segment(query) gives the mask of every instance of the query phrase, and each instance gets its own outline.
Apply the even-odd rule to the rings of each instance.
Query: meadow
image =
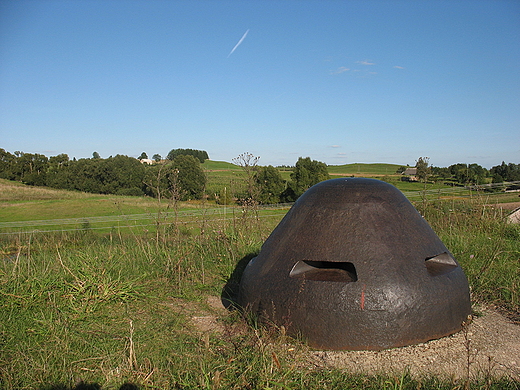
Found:
[[[309,350],[304,341],[287,337],[281,329],[260,324],[235,310],[224,310],[219,302],[229,303],[235,297],[242,267],[259,251],[262,243],[288,210],[287,206],[271,208],[219,206],[207,201],[179,203],[144,198],[96,195],[29,187],[0,180],[0,388],[5,389],[119,389],[126,382],[143,389],[294,389],[311,388],[334,389],[518,389],[520,384],[509,378],[476,377],[460,378],[413,377],[406,372],[396,375],[354,375],[338,369],[325,369],[314,366],[306,360]],[[518,201],[518,195],[471,192],[448,192],[434,186],[426,188],[418,183],[403,183],[407,194],[461,264],[469,280],[473,303],[493,305],[518,321],[520,312],[519,227],[505,222],[499,203]],[[210,185],[216,191],[224,187],[234,191],[243,184],[240,169],[216,163],[206,168]],[[379,170],[368,175],[400,183]],[[334,172],[348,177],[351,172]]]

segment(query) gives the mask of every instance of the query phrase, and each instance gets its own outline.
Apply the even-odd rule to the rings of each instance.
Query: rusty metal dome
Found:
[[[251,260],[245,269],[241,279],[238,298],[240,306],[279,326],[284,326],[289,334],[302,336],[313,348],[340,350],[377,350],[414,344],[449,335],[461,329],[462,323],[471,312],[468,282],[459,264],[424,219],[402,193],[395,187],[379,180],[359,178],[341,178],[324,181],[312,187],[302,195],[264,243],[258,256]]]

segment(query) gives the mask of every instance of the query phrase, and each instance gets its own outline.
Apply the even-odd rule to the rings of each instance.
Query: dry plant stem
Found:
[[[18,270],[20,258],[22,247],[23,246],[19,245],[15,261],[14,266],[12,271],[12,275],[14,278],[17,268]]]
[[[466,355],[466,368],[465,366],[466,374],[465,389],[470,389],[471,380],[470,376],[471,366],[474,362],[474,355],[471,350],[471,340],[469,332],[469,325],[471,324],[472,318],[470,315],[468,318],[463,324],[464,344]]]
[[[129,345],[129,356],[128,361],[130,369],[135,370],[137,369],[137,363],[133,338],[134,329],[133,322],[131,319],[129,322],[130,326]]]
[[[278,369],[281,369],[281,365],[277,356],[275,352],[273,350],[272,354],[272,357],[275,364]]]
[[[30,275],[30,271],[31,253],[31,248],[32,238],[32,234],[29,235],[27,254],[27,274]]]
[[[222,373],[218,370],[216,370],[213,377],[212,378],[212,389],[216,389],[220,388],[221,374]]]
[[[257,164],[260,157],[247,152],[246,152],[233,159],[234,163],[242,168],[246,174],[246,182],[247,186],[248,194],[251,199],[256,199],[255,193],[254,176],[255,172],[257,168]]]
[[[59,250],[58,246],[56,249],[57,251],[58,259],[63,269],[69,273],[75,280],[75,281],[79,283],[80,281],[80,279],[64,264],[62,260]]]

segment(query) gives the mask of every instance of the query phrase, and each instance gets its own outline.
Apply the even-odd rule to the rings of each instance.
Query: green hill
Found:
[[[391,175],[396,174],[397,169],[404,165],[381,163],[350,163],[352,164],[338,165],[328,165],[328,170],[331,175],[355,175],[359,174],[361,175],[365,174],[370,175]],[[241,171],[240,167],[231,163],[223,161],[206,160],[202,165],[203,169],[210,171]]]
[[[242,169],[238,166],[229,162],[221,161],[205,160],[205,161],[202,165],[203,169],[211,171],[216,170],[238,170]]]
[[[386,175],[392,175],[396,174],[396,172],[402,165],[395,164],[379,163],[350,163],[352,164],[338,165],[329,165],[328,170],[329,174],[334,175],[373,175],[377,176]]]

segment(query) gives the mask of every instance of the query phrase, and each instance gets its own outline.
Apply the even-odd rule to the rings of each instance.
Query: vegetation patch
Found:
[[[396,175],[400,175],[398,171],[401,166],[396,164],[376,163],[371,164],[357,163],[351,163],[353,164],[337,165],[329,165],[328,170],[329,174],[336,176],[350,175],[357,176],[357,175],[366,177],[377,176]]]
[[[4,198],[0,213],[3,224],[28,222],[28,227],[0,227],[0,389],[83,389],[87,388],[120,389],[125,384],[144,389],[238,388],[243,389],[355,388],[376,389],[519,389],[519,381],[512,375],[496,375],[485,370],[452,377],[414,375],[409,371],[374,373],[354,373],[325,362],[323,355],[308,349],[304,341],[287,337],[284,329],[259,323],[245,313],[217,307],[219,300],[229,307],[235,296],[243,267],[258,253],[262,244],[287,211],[289,206],[262,208],[255,198],[254,174],[236,164],[233,169],[206,173],[227,175],[215,180],[215,184],[230,189],[232,197],[243,201],[219,205],[207,199],[185,202],[170,193],[162,199],[90,194],[22,185],[7,181],[0,181],[0,193]],[[456,192],[444,193],[442,184],[401,182],[395,176],[382,176],[402,188],[460,263],[469,280],[476,317],[481,307],[492,305],[499,308],[515,321],[520,318],[519,227],[505,222],[506,211],[495,205],[517,199],[510,193],[458,188]],[[54,223],[52,232],[43,232],[45,225],[31,226],[37,220]],[[468,344],[468,366],[473,367],[471,351],[478,347]],[[67,222],[77,217],[73,230]],[[311,161],[303,161],[311,167],[321,167]],[[264,172],[267,178],[273,172],[269,169]],[[123,225],[123,218],[133,221]]]

